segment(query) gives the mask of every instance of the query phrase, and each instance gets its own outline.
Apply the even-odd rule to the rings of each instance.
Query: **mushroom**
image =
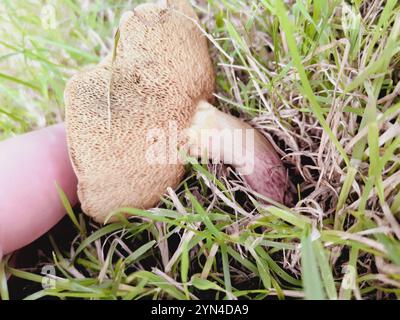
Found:
[[[84,212],[99,222],[104,222],[109,212],[122,207],[133,207],[147,209],[156,205],[168,187],[176,187],[185,173],[182,161],[161,161],[153,163],[148,156],[150,150],[162,155],[166,150],[160,140],[168,141],[168,150],[185,149],[191,156],[198,157],[206,155],[212,160],[232,164],[254,190],[272,200],[283,204],[287,187],[287,173],[279,157],[267,139],[249,125],[235,117],[222,112],[212,106],[215,77],[206,38],[199,28],[196,15],[186,0],[169,0],[162,3],[141,5],[123,15],[119,27],[119,38],[113,51],[97,65],[78,74],[68,82],[65,92],[67,137],[71,161],[78,180],[78,195]],[[171,124],[175,127],[178,138],[150,133],[170,130]],[[245,131],[252,139],[245,139]],[[239,141],[233,141],[237,133]]]

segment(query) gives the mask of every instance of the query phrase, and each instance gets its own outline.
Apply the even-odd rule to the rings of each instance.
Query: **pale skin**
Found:
[[[0,257],[25,246],[41,236],[54,226],[66,213],[58,194],[55,184],[57,182],[69,199],[71,205],[75,205],[78,201],[76,193],[77,179],[71,166],[68,154],[64,124],[58,124],[0,142]]]

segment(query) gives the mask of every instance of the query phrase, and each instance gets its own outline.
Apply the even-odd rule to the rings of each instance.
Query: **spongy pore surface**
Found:
[[[78,178],[78,195],[84,212],[101,223],[112,210],[123,207],[149,208],[156,205],[168,187],[175,187],[180,181],[184,172],[183,166],[178,163],[159,163],[149,162],[149,149],[160,153],[164,151],[156,136],[152,139],[148,139],[149,130],[155,129],[167,131],[171,123],[176,124],[178,131],[187,128],[196,110],[196,105],[200,99],[211,99],[214,86],[214,76],[212,64],[208,53],[207,40],[196,23],[197,18],[193,10],[187,2],[182,0],[174,0],[159,4],[150,4],[142,5],[124,15],[119,27],[120,35],[113,62],[112,53],[95,67],[83,71],[72,78],[68,83],[65,92],[67,137],[71,161]]]

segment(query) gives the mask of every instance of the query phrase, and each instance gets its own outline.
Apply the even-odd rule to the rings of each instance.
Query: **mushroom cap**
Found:
[[[72,164],[78,179],[78,195],[84,212],[99,222],[104,222],[105,217],[113,210],[123,207],[149,208],[157,204],[168,187],[176,187],[184,174],[183,164],[149,163],[145,153],[151,148],[157,149],[157,137],[151,141],[145,137],[150,130],[159,129],[167,131],[171,120],[175,123],[179,132],[190,126],[190,122],[196,111],[198,100],[211,100],[215,81],[212,63],[208,51],[207,41],[197,24],[197,18],[191,6],[184,0],[171,0],[161,4],[151,4],[141,5],[132,11],[125,13],[121,19],[119,28],[120,34],[115,57],[111,53],[95,67],[85,70],[70,79],[65,90],[67,140]]]

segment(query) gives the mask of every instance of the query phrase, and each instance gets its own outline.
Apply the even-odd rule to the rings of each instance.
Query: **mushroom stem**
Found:
[[[272,200],[282,203],[285,203],[285,194],[288,184],[286,171],[278,155],[272,146],[263,135],[248,124],[235,117],[220,111],[206,101],[200,101],[198,105],[197,111],[187,132],[189,139],[189,155],[195,157],[202,158],[202,163],[206,163],[210,160],[214,163],[222,162],[233,166],[253,190]]]

